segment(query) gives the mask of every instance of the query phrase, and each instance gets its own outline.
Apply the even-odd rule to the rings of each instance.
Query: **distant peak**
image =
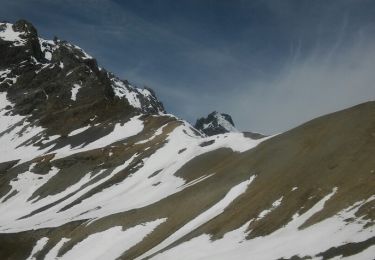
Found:
[[[206,117],[203,117],[197,120],[195,126],[195,128],[201,131],[207,135],[210,136],[218,134],[226,133],[231,132],[238,132],[238,131],[235,127],[234,123],[231,116],[227,114],[215,111],[211,113]]]

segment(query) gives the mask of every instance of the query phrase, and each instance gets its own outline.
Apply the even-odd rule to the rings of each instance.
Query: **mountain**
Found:
[[[215,111],[211,113],[206,117],[203,117],[197,120],[194,127],[199,130],[206,134],[208,136],[212,136],[218,134],[228,133],[231,132],[238,132],[230,115],[221,113]]]
[[[273,136],[252,138],[250,134],[232,131],[208,136],[185,121],[166,113],[152,90],[138,88],[99,67],[94,59],[77,46],[61,40],[48,41],[40,38],[32,25],[24,20],[14,24],[4,23],[0,25],[0,259],[273,259],[373,259],[375,248],[375,102],[369,102],[315,119],[284,133]]]

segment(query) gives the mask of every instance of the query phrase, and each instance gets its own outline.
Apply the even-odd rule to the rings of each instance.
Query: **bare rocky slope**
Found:
[[[41,39],[32,25],[24,20],[14,24],[0,23],[0,259],[273,259],[374,259],[375,248],[375,102],[369,102],[315,119],[287,132],[271,137],[255,136],[238,132],[231,132],[206,136],[186,122],[166,113],[152,90],[137,88],[99,67],[94,59],[77,46],[57,39],[50,41]]]

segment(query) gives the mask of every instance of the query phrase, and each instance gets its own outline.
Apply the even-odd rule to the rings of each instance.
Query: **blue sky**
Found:
[[[375,99],[375,17],[375,0],[343,0],[247,1],[239,0],[225,1],[191,0],[187,1],[165,0],[161,1],[79,0],[0,0],[0,19],[13,22],[21,18],[31,21],[37,28],[41,37],[51,38],[55,35],[80,46],[96,58],[101,66],[138,86],[146,85],[152,87],[169,112],[194,123],[196,118],[207,114],[214,110],[231,114],[239,129],[271,134],[287,130],[314,117],[366,101]]]

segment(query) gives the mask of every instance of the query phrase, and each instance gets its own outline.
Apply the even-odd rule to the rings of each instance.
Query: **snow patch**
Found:
[[[141,103],[139,97],[138,98],[139,93],[136,92],[134,88],[129,85],[128,86],[126,85],[121,81],[117,79],[112,79],[113,85],[113,89],[115,93],[115,95],[119,97],[120,98],[125,98],[129,103],[132,106],[139,109],[142,108]]]
[[[47,243],[49,239],[46,237],[42,237],[44,238],[39,239],[33,249],[30,255],[27,259],[28,260],[36,260],[36,257],[35,259],[34,255],[42,250]]]
[[[71,90],[71,100],[76,101],[77,97],[77,95],[79,91],[82,86],[78,84],[74,83],[76,84],[73,84],[73,88]]]
[[[72,136],[77,135],[85,131],[90,128],[91,128],[91,125],[87,125],[87,126],[74,130],[68,134],[68,136]]]
[[[12,24],[8,23],[0,23],[0,28],[3,27],[4,27],[4,29],[0,29],[0,38],[5,41],[12,42],[14,46],[22,46],[26,44],[26,40],[21,38],[20,36],[25,34],[22,32],[17,32],[13,30]]]
[[[258,215],[257,220],[259,220],[263,218],[273,211],[275,209],[281,204],[283,197],[280,198],[272,203],[272,207],[270,209],[264,210]]]

